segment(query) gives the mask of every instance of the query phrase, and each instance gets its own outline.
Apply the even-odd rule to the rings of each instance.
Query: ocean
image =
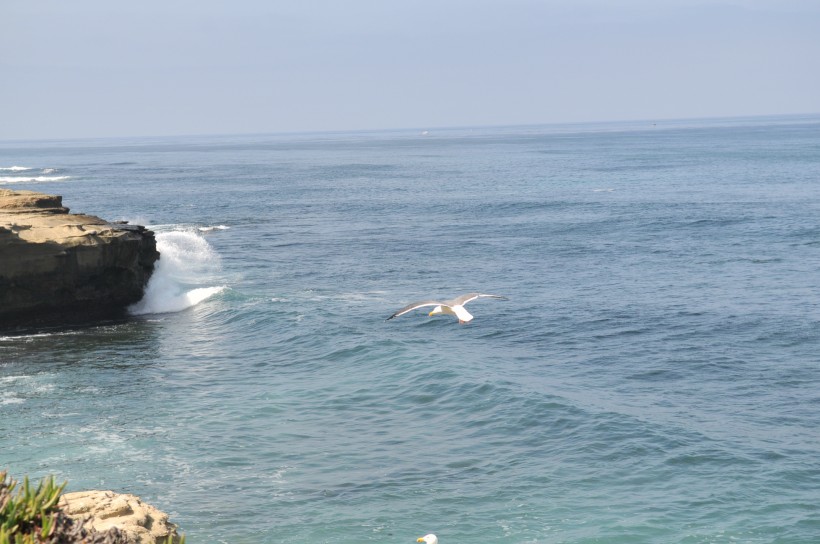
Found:
[[[191,543],[411,543],[426,533],[436,533],[441,543],[820,543],[820,115],[782,117],[337,133],[0,142],[0,187],[60,194],[71,211],[147,225],[155,231],[162,256],[145,298],[126,320],[0,336],[0,465],[17,478],[54,475],[72,490],[104,489],[133,494],[167,512]],[[450,298],[472,291],[505,296],[470,302],[470,324],[420,309],[388,321],[390,314],[417,299]]]

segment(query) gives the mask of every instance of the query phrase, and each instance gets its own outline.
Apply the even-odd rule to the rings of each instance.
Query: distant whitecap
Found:
[[[12,166],[10,167],[0,167],[0,171],[11,171],[15,172],[31,170],[32,169],[28,167],[16,166]]]
[[[55,182],[70,179],[70,176],[0,176],[0,184],[31,182]]]
[[[223,225],[216,225],[214,226],[198,227],[199,232],[210,232],[216,230],[226,230],[230,228],[230,227]]]

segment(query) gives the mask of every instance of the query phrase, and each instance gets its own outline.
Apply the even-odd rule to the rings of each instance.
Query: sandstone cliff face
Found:
[[[168,521],[168,515],[152,506],[142,502],[139,497],[129,494],[118,494],[111,491],[92,490],[62,494],[57,506],[69,517],[80,520],[86,520],[85,526],[100,532],[104,532],[115,526],[130,544],[165,544],[169,535],[175,544],[181,540],[176,525]]]
[[[70,213],[62,204],[62,197],[27,191],[0,190],[0,328],[68,322],[112,316],[123,312],[126,306],[138,301],[159,257],[153,233],[140,226],[111,223],[94,216]]]

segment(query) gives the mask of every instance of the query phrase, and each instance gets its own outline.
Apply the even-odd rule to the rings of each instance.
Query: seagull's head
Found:
[[[438,544],[438,540],[435,534],[428,534],[424,536],[417,539],[418,544],[419,543],[434,544]]]
[[[427,315],[431,316],[438,315],[444,313],[444,312],[441,305],[434,307],[434,309]]]

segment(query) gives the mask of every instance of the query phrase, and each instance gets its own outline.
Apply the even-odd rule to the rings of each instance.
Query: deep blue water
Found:
[[[61,194],[71,210],[151,225],[164,255],[147,303],[128,321],[0,339],[0,464],[17,477],[55,474],[73,490],[100,488],[133,493],[169,512],[191,542],[406,543],[433,531],[443,543],[820,543],[820,116],[699,121],[387,132],[0,143],[0,186]],[[467,307],[477,317],[468,325],[419,311],[385,322],[388,315],[415,299],[456,296],[469,290],[504,295],[508,301],[480,300]]]

